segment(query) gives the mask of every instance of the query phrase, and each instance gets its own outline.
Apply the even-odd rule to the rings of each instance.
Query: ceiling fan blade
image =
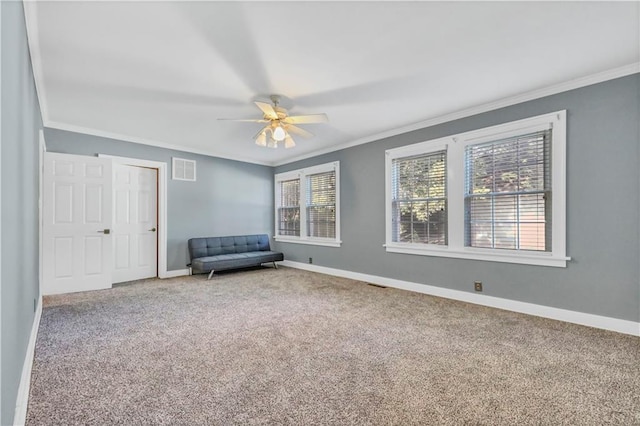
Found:
[[[313,134],[297,126],[295,126],[291,124],[287,125],[285,125],[285,130],[294,134],[299,135],[306,138],[310,138],[313,137]]]
[[[271,104],[256,101],[255,103],[258,108],[260,108],[264,114],[266,118],[271,119],[278,119],[277,113],[276,112]]]
[[[306,115],[292,116],[286,117],[283,121],[289,124],[304,124],[319,123],[323,123],[328,122],[328,118],[326,114],[322,113],[320,114],[314,114]]]
[[[284,140],[284,145],[286,149],[295,147],[295,142],[292,137],[288,134],[287,134]]]
[[[219,118],[216,120],[225,121],[245,122],[268,123],[270,122],[270,120],[260,119],[231,119],[223,118]]]

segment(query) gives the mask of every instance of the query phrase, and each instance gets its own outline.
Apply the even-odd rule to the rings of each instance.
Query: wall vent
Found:
[[[196,163],[194,160],[190,160],[173,157],[172,160],[172,179],[177,180],[192,181],[196,181]]]

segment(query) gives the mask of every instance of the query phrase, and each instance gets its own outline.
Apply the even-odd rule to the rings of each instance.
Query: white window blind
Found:
[[[446,149],[436,152],[401,158],[392,159],[391,183],[392,187],[392,233],[391,237],[393,242],[447,245],[447,182]]]
[[[293,179],[280,182],[280,198],[278,206],[278,235],[289,236],[300,236],[300,179]]]
[[[281,242],[316,245],[332,247],[340,247],[340,174],[339,161],[281,173],[274,175],[275,187],[275,240]]]
[[[306,177],[307,185],[307,198],[306,202],[307,224],[307,236],[323,238],[336,238],[336,176],[335,171],[321,173],[313,174]]]
[[[385,248],[386,252],[545,266],[565,267],[570,258],[566,256],[566,111],[554,112],[391,149],[385,152]],[[441,207],[442,221],[438,216]]]
[[[467,146],[465,150],[465,246],[471,247],[512,250],[551,251],[552,244],[551,165],[550,151],[551,129],[511,138]]]

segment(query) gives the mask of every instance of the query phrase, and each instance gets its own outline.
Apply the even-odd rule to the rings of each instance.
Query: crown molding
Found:
[[[542,88],[457,111],[419,121],[415,123],[374,134],[291,158],[283,160],[269,161],[260,161],[240,156],[234,156],[224,155],[214,151],[195,149],[159,141],[105,131],[51,120],[50,118],[42,68],[41,55],[39,40],[37,9],[37,1],[23,0],[28,41],[34,77],[43,123],[45,127],[153,146],[191,153],[210,156],[261,165],[275,167],[306,159],[413,131],[517,104],[622,77],[640,72],[640,62],[634,63]]]
[[[274,166],[279,166],[314,157],[336,151],[368,143],[444,123],[467,117],[537,99],[622,77],[640,72],[640,61],[624,66],[593,74],[520,94],[504,98],[494,101],[427,119],[411,124],[374,134],[345,143],[318,150],[272,164]]]
[[[48,121],[49,116],[47,99],[41,58],[42,58],[39,40],[38,20],[37,7],[37,2],[23,0],[23,4],[26,30],[27,32],[27,39],[35,85],[38,101],[43,122]]]
[[[100,137],[110,139],[146,145],[183,152],[191,153],[230,160],[266,166],[274,166],[270,163],[257,161],[253,159],[236,156],[230,156],[216,152],[212,150],[204,150],[196,149],[155,140],[115,133],[87,127],[78,126],[70,124],[47,120],[43,123],[46,128],[61,130]]]
[[[281,161],[260,161],[244,157],[221,154],[212,150],[201,150],[154,140],[110,132],[101,130],[48,120],[45,114],[46,108],[42,109],[44,126],[50,128],[68,131],[112,139],[203,155],[261,165],[275,167],[364,144],[444,123],[498,109],[557,94],[637,73],[640,73],[640,61],[631,64],[576,79],[483,104],[424,120],[408,125],[360,138],[346,143],[333,146]],[[41,104],[46,106],[46,101],[40,100]]]
[[[49,112],[43,73],[41,49],[39,41],[37,1],[23,0],[26,31],[37,96],[39,103],[43,126],[47,128],[67,131],[152,146],[196,154],[267,166],[273,166],[273,162],[259,161],[239,156],[229,156],[210,150],[199,150],[164,142],[90,128],[51,120]]]

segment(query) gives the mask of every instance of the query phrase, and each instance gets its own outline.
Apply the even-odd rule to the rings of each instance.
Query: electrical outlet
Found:
[[[309,257],[308,259],[308,263],[311,264],[313,263],[313,261],[312,257]]]
[[[483,291],[482,282],[480,281],[475,281],[474,284],[475,291],[481,292]]]

